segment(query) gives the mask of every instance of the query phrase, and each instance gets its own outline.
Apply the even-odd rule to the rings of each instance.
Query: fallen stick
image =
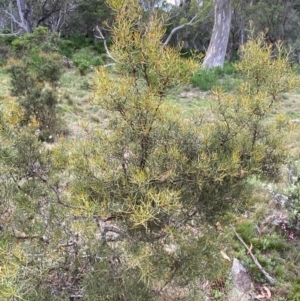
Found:
[[[264,275],[271,285],[276,283],[276,280],[269,275],[264,269],[253,254],[251,250],[244,241],[241,237],[236,231],[235,228],[231,225],[230,225],[232,229],[236,236],[244,246],[247,250],[253,260],[255,264],[258,268]]]

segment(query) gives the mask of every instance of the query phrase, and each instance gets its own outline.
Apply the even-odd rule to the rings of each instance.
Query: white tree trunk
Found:
[[[27,33],[31,33],[33,29],[32,27],[31,16],[32,13],[31,8],[30,8],[26,5],[25,0],[17,0],[17,4],[20,21],[19,23],[18,21],[19,26],[23,28]]]
[[[214,25],[212,35],[210,42],[203,64],[205,68],[223,67],[227,48],[230,30],[231,22],[231,0],[214,0]]]

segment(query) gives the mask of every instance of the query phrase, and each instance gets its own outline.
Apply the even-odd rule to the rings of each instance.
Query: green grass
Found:
[[[239,82],[238,78],[238,74],[234,65],[235,64],[225,63],[223,68],[216,68],[208,70],[202,69],[191,78],[191,83],[196,87],[203,91],[208,91],[212,90],[214,86],[220,86],[223,90],[227,92],[235,90]]]
[[[188,115],[194,114],[199,110],[202,112],[208,109],[210,105],[210,101],[208,93],[202,91],[198,88],[190,85],[179,89],[174,89],[170,91],[167,97],[166,101],[178,107],[184,113]]]

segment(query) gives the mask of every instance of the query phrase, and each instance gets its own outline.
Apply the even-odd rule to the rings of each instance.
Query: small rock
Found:
[[[234,285],[237,289],[244,292],[250,290],[252,285],[251,279],[247,271],[240,262],[239,260],[234,258],[231,272],[232,272],[232,276]]]
[[[232,276],[233,286],[232,290],[229,292],[228,297],[228,301],[247,301],[252,299],[253,291],[253,287],[250,276],[249,275],[246,270],[240,262],[239,260],[234,258],[232,267],[231,272]]]

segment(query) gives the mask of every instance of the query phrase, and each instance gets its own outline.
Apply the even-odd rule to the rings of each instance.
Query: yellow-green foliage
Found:
[[[262,33],[255,39],[251,40],[245,45],[241,47],[240,52],[243,59],[237,65],[237,70],[243,74],[245,82],[243,86],[244,89],[250,89],[252,90],[247,92],[253,94],[266,93],[271,98],[266,98],[262,95],[261,99],[265,99],[265,105],[271,107],[272,101],[276,100],[281,93],[293,90],[299,86],[299,78],[295,72],[294,73],[289,62],[289,56],[287,55],[282,42],[278,42],[274,45],[268,45],[265,43],[263,34]]]
[[[12,246],[11,237],[4,236],[6,235],[1,235],[0,240],[0,258],[2,264],[0,270],[0,282],[1,280],[0,289],[0,296],[1,300],[11,300],[21,298],[18,294],[19,289],[17,283],[17,279],[20,267],[20,262],[24,261],[24,256],[20,247],[16,245]]]
[[[214,267],[213,271],[205,268],[204,262],[211,260],[216,256],[216,246],[210,241],[208,233],[201,225],[205,218],[212,218],[229,206],[241,190],[248,175],[263,174],[272,177],[276,176],[279,166],[285,159],[283,131],[289,129],[289,122],[281,115],[274,117],[273,112],[277,104],[274,100],[280,92],[293,88],[296,82],[287,61],[281,55],[275,60],[260,39],[249,42],[244,48],[244,60],[238,65],[239,71],[248,75],[236,94],[228,94],[216,89],[209,122],[202,122],[200,116],[189,117],[164,101],[168,89],[187,82],[191,73],[198,67],[194,59],[185,60],[180,57],[178,49],[162,48],[163,29],[161,20],[156,15],[145,21],[136,0],[126,4],[116,1],[111,3],[117,14],[111,33],[114,42],[110,51],[115,60],[112,69],[98,68],[95,80],[95,105],[110,112],[110,122],[108,128],[95,134],[78,147],[73,147],[79,151],[74,153],[72,163],[77,176],[72,188],[72,194],[77,206],[86,206],[89,215],[104,215],[121,229],[121,242],[118,251],[122,263],[117,269],[128,295],[120,299],[131,297],[133,278],[143,285],[140,291],[147,292],[147,287],[162,288],[166,283],[179,285],[182,278],[191,283],[201,274],[208,276],[222,274],[222,268]],[[248,79],[250,72],[255,73],[259,67],[251,55],[254,45],[261,45],[254,50],[262,57],[267,69],[277,64],[283,66],[287,72],[285,81],[275,72],[281,72],[281,68],[273,68],[274,79],[264,84],[264,89],[254,89],[254,83]],[[191,231],[187,223],[192,212],[197,231]],[[273,90],[279,80],[280,90]],[[177,266],[175,274],[173,267]]]
[[[27,35],[17,43],[22,48],[23,56],[20,58],[12,58],[7,62],[6,69],[10,76],[12,89],[11,93],[17,100],[23,111],[25,125],[33,117],[39,122],[40,138],[43,140],[49,140],[49,136],[52,136],[59,131],[61,125],[57,107],[58,101],[57,89],[62,70],[61,67],[60,56],[54,52],[50,52],[51,46],[50,40],[47,40],[47,29],[41,28],[32,33]]]
[[[212,135],[208,134],[208,143],[212,145],[216,145],[216,138],[221,144],[220,151],[230,151],[231,155],[230,159],[232,163],[238,163],[243,172],[243,175],[263,171],[266,176],[276,176],[278,169],[285,158],[285,143],[286,131],[292,130],[292,126],[289,123],[288,119],[282,114],[273,115],[280,107],[279,97],[280,93],[292,90],[298,87],[300,83],[299,78],[293,71],[288,61],[287,56],[284,56],[281,43],[275,45],[274,49],[269,45],[265,45],[262,34],[257,39],[251,40],[242,47],[241,51],[243,59],[236,66],[243,78],[243,80],[236,94],[226,94],[217,89],[215,90],[216,100],[212,106],[213,113],[216,121],[209,126]],[[272,55],[273,52],[277,54],[276,56]]]
[[[12,274],[0,274],[4,282],[12,285],[14,293],[19,294],[26,300],[66,300],[73,296],[84,295],[83,300],[156,300],[159,293],[176,290],[187,299],[198,287],[199,277],[218,279],[223,278],[227,267],[220,259],[219,231],[206,222],[214,221],[223,210],[231,207],[242,189],[247,176],[253,174],[275,176],[280,164],[285,160],[283,131],[289,128],[289,123],[282,115],[273,115],[278,93],[294,87],[295,83],[287,62],[283,57],[273,58],[261,40],[251,41],[243,48],[244,59],[237,68],[245,74],[245,81],[235,95],[216,90],[209,117],[197,113],[193,118],[164,101],[169,89],[187,83],[192,72],[198,68],[197,59],[182,59],[179,51],[162,45],[164,33],[163,20],[154,14],[149,20],[142,16],[138,1],[110,0],[109,4],[116,10],[116,20],[111,29],[113,43],[110,52],[115,61],[110,68],[101,67],[96,71],[94,106],[106,111],[110,121],[107,127],[90,132],[78,139],[62,141],[50,148],[38,141],[35,131],[39,124],[34,118],[24,121],[22,111],[16,103],[2,104],[1,110],[7,113],[1,115],[0,134],[1,197],[4,201],[0,207],[2,213],[8,208],[13,215],[3,232],[12,236],[12,249],[0,245],[7,257],[19,254],[17,265],[5,262],[5,268],[11,267]],[[281,68],[271,68],[277,61],[286,71],[284,80],[275,74],[272,81],[263,81],[263,89],[257,89],[249,74],[256,74],[260,67],[249,53],[256,53],[273,73],[281,72]],[[280,89],[274,92],[277,80]],[[9,288],[5,283],[4,292]]]

